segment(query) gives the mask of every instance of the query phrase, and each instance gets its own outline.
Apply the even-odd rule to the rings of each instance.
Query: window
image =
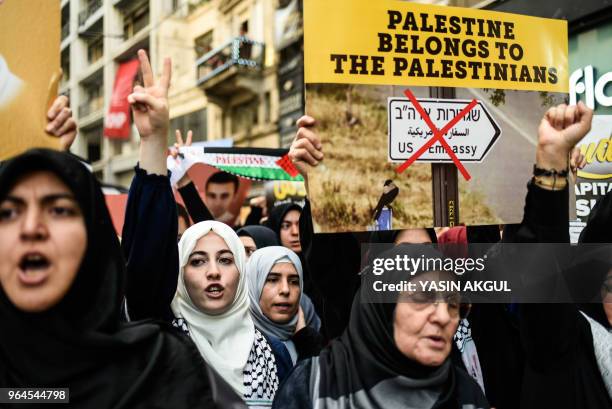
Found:
[[[64,84],[68,82],[70,78],[70,58],[69,60],[70,54],[69,49],[68,47],[65,51],[61,53],[61,57],[62,79],[62,83]]]
[[[169,136],[168,141],[171,146],[175,141],[175,130],[177,129],[181,131],[184,139],[186,137],[188,130],[193,130],[193,142],[207,140],[207,112],[205,108],[185,115],[174,118],[170,120]]]
[[[241,23],[240,28],[239,35],[242,36],[248,36],[249,29],[249,25],[248,20]]]
[[[90,64],[96,63],[99,59],[103,57],[104,49],[103,37],[101,36],[97,38],[88,43],[88,60]]]
[[[243,132],[250,133],[251,128],[252,128],[258,124],[258,103],[256,98],[245,103],[236,106],[232,109],[231,130],[232,134]]]
[[[212,50],[213,38],[213,32],[212,30],[195,39],[194,44],[195,42],[195,47],[196,59],[200,58],[210,51]]]
[[[265,93],[264,100],[264,123],[269,123],[271,120],[271,95],[269,91]]]
[[[132,37],[144,28],[149,24],[149,9],[148,4],[144,4],[144,5],[132,11],[124,16],[124,38],[127,39]]]
[[[91,162],[95,162],[101,160],[101,145],[102,135],[103,131],[102,128],[98,128],[86,132],[84,135],[87,142],[87,159]]]
[[[79,117],[83,118],[89,115],[102,109],[104,105],[104,101],[103,88],[102,83],[93,83],[89,84],[83,85],[84,89],[84,102],[80,105],[79,110]]]

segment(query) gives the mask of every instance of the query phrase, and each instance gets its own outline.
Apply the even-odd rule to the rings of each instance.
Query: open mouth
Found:
[[[446,344],[446,340],[441,336],[432,335],[434,336],[429,336],[427,337],[433,345],[434,347],[439,348],[444,348]]]
[[[46,279],[48,275],[48,271],[51,264],[48,258],[41,253],[35,252],[31,252],[25,254],[21,259],[19,264],[20,272],[19,277],[22,282],[27,285],[35,285],[40,283]]]
[[[293,308],[293,304],[289,303],[275,303],[272,305],[277,311],[282,312],[290,312]]]
[[[208,297],[216,299],[216,298],[220,298],[223,296],[224,288],[222,285],[218,284],[211,284],[205,288],[205,293],[206,293]]]

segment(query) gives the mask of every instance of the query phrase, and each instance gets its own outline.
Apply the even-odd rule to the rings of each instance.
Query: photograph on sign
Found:
[[[59,139],[48,136],[44,131],[46,124],[46,113],[51,103],[57,94],[57,88],[60,77],[60,56],[58,51],[60,44],[60,11],[59,2],[43,0],[6,0],[0,3],[0,25],[2,32],[0,39],[0,127],[4,135],[0,144],[0,160],[16,155],[32,147],[42,147],[59,149]],[[21,135],[11,139],[6,135]]]
[[[316,131],[321,140],[325,159],[309,173],[309,191],[315,232],[359,231],[421,227],[517,223],[521,221],[525,187],[535,158],[538,124],[549,107],[566,101],[568,88],[567,47],[567,22],[489,11],[383,0],[378,2],[340,0],[331,4],[322,0],[313,0],[305,3],[305,59],[306,113],[317,121]]]

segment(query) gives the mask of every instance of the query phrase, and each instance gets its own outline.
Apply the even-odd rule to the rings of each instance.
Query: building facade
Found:
[[[104,183],[128,186],[137,160],[138,136],[133,125],[129,138],[120,140],[106,138],[103,131],[117,72],[121,64],[135,58],[137,49],[142,48],[148,51],[154,71],[159,74],[164,57],[171,57],[173,62],[173,77],[169,97],[171,122],[168,143],[174,143],[174,130],[194,130],[194,141],[232,138],[235,146],[288,147],[295,133],[295,121],[304,113],[303,80],[303,45],[302,14],[303,0],[61,0],[61,62],[64,75],[60,88],[61,93],[69,95],[80,134],[71,150],[92,162],[95,173]],[[439,4],[473,6],[479,1],[458,0],[454,1],[426,1]]]

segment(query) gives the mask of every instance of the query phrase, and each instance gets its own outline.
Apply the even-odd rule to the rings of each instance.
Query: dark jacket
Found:
[[[597,409],[612,408],[612,400],[605,387],[595,356],[593,337],[589,323],[576,304],[550,304],[522,304],[520,311],[520,324],[521,338],[525,353],[526,361],[521,398],[521,408],[527,409],[547,407],[563,409],[577,409],[582,408]],[[562,194],[548,191],[548,196],[554,199],[545,203],[534,203],[527,200],[526,212],[538,226],[550,232],[546,236],[557,242],[569,243],[567,190]],[[597,230],[609,224],[612,219],[612,197],[609,193],[592,212],[582,240],[589,236],[590,231]],[[610,242],[609,232],[606,236],[599,236],[600,239]],[[519,232],[519,237],[529,236],[529,232]],[[598,235],[592,235],[589,241],[597,241]],[[610,326],[607,322],[599,320],[600,324]],[[599,312],[603,310],[599,303]]]
[[[355,235],[351,233],[328,233],[314,234],[310,207],[310,203],[307,199],[300,217],[300,240],[302,248],[302,260],[309,274],[311,290],[309,295],[322,322],[321,333],[327,341],[341,335],[349,322],[352,300],[360,285],[360,278],[359,273],[361,265],[360,245]]]
[[[175,319],[170,306],[177,287],[178,275],[178,247],[176,241],[178,227],[176,205],[167,176],[151,175],[136,166],[135,173],[129,192],[121,244],[127,263],[127,277],[126,296],[127,312],[130,320],[152,318],[170,323]],[[223,407],[235,409],[246,408],[244,402],[213,369],[209,368],[208,373],[215,402],[221,403]],[[187,343],[194,344],[188,336],[181,335]],[[181,330],[175,330],[176,334],[181,334]]]

